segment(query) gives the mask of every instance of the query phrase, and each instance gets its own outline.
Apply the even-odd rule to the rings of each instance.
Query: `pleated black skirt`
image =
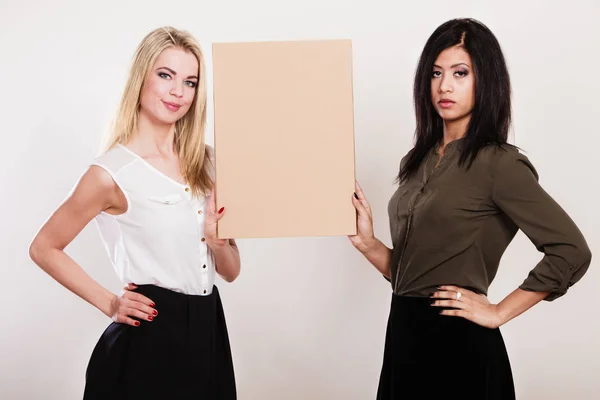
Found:
[[[186,295],[151,285],[144,285],[135,290],[155,302],[158,314],[152,322],[144,321],[137,327],[112,322],[101,336],[92,353],[86,373],[84,400],[151,399],[236,400],[236,387],[229,339],[221,301],[217,286],[209,296]]]
[[[486,328],[459,317],[439,315],[440,308],[431,306],[428,298],[393,296],[386,334],[384,356],[377,396],[378,400],[396,400],[400,399],[419,400],[439,399],[482,400],[515,400],[515,393],[511,368],[503,339],[499,329]]]

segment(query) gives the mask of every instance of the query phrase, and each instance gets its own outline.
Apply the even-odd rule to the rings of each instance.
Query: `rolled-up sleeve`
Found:
[[[570,287],[580,280],[591,264],[591,252],[580,230],[561,206],[540,186],[538,173],[527,157],[515,150],[508,150],[500,155],[494,172],[492,198],[497,207],[508,216],[525,235],[529,238],[539,251],[544,253],[544,257],[531,271],[520,287],[523,290],[539,292],[551,292],[544,300],[551,301],[565,294]]]

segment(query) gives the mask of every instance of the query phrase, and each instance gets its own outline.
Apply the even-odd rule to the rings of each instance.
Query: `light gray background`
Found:
[[[453,17],[472,16],[485,22],[498,37],[508,61],[514,89],[514,143],[525,149],[540,173],[543,186],[563,205],[585,234],[596,258],[600,252],[598,192],[598,119],[600,47],[599,7],[595,1],[502,1],[355,2],[327,0],[279,1],[99,1],[0,1],[0,125],[2,141],[0,168],[2,222],[0,228],[2,287],[0,294],[0,399],[81,399],[86,365],[96,340],[111,320],[57,284],[28,260],[28,244],[42,223],[67,194],[96,153],[101,134],[112,118],[134,49],[148,30],[167,24],[189,30],[201,41],[210,71],[212,41],[236,41],[347,38],[353,39],[357,175],[373,207],[376,233],[386,244],[390,244],[386,209],[401,156],[410,148],[414,126],[411,92],[414,67],[427,38],[439,24]],[[241,277],[231,285],[219,281],[230,331],[240,399],[373,399],[377,387],[391,290],[388,284],[352,247],[346,237],[238,241],[243,261]],[[503,327],[519,399],[596,399],[600,390],[599,269],[594,261],[586,277],[563,298],[551,304],[543,303]],[[499,274],[489,293],[495,303],[519,285],[541,256],[520,232],[502,260]],[[92,223],[66,250],[98,281],[115,292],[121,289]],[[452,369],[452,361],[441,358],[431,370]],[[207,136],[212,144],[212,103]]]

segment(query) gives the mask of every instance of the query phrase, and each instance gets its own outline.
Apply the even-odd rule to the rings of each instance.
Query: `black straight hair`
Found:
[[[500,146],[507,145],[508,135],[511,123],[511,88],[508,70],[499,42],[491,31],[479,21],[469,18],[462,18],[448,21],[439,26],[428,39],[422,52],[415,74],[413,98],[416,118],[415,145],[407,155],[398,175],[399,182],[409,179],[417,170],[429,151],[443,139],[443,121],[433,106],[431,96],[431,82],[434,64],[439,54],[446,49],[457,46],[461,47],[470,55],[473,65],[475,84],[475,97],[474,106],[464,139],[459,165],[463,165],[468,161],[467,169],[471,166],[481,148],[491,144]]]

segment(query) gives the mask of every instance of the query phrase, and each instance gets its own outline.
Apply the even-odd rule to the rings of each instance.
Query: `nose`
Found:
[[[170,91],[170,94],[178,98],[180,98],[183,96],[183,92],[184,88],[183,87],[183,82],[181,82],[177,80],[173,80],[173,84]]]
[[[452,80],[452,75],[450,74],[451,75],[444,74],[442,76],[439,88],[440,92],[444,93],[453,91]]]

